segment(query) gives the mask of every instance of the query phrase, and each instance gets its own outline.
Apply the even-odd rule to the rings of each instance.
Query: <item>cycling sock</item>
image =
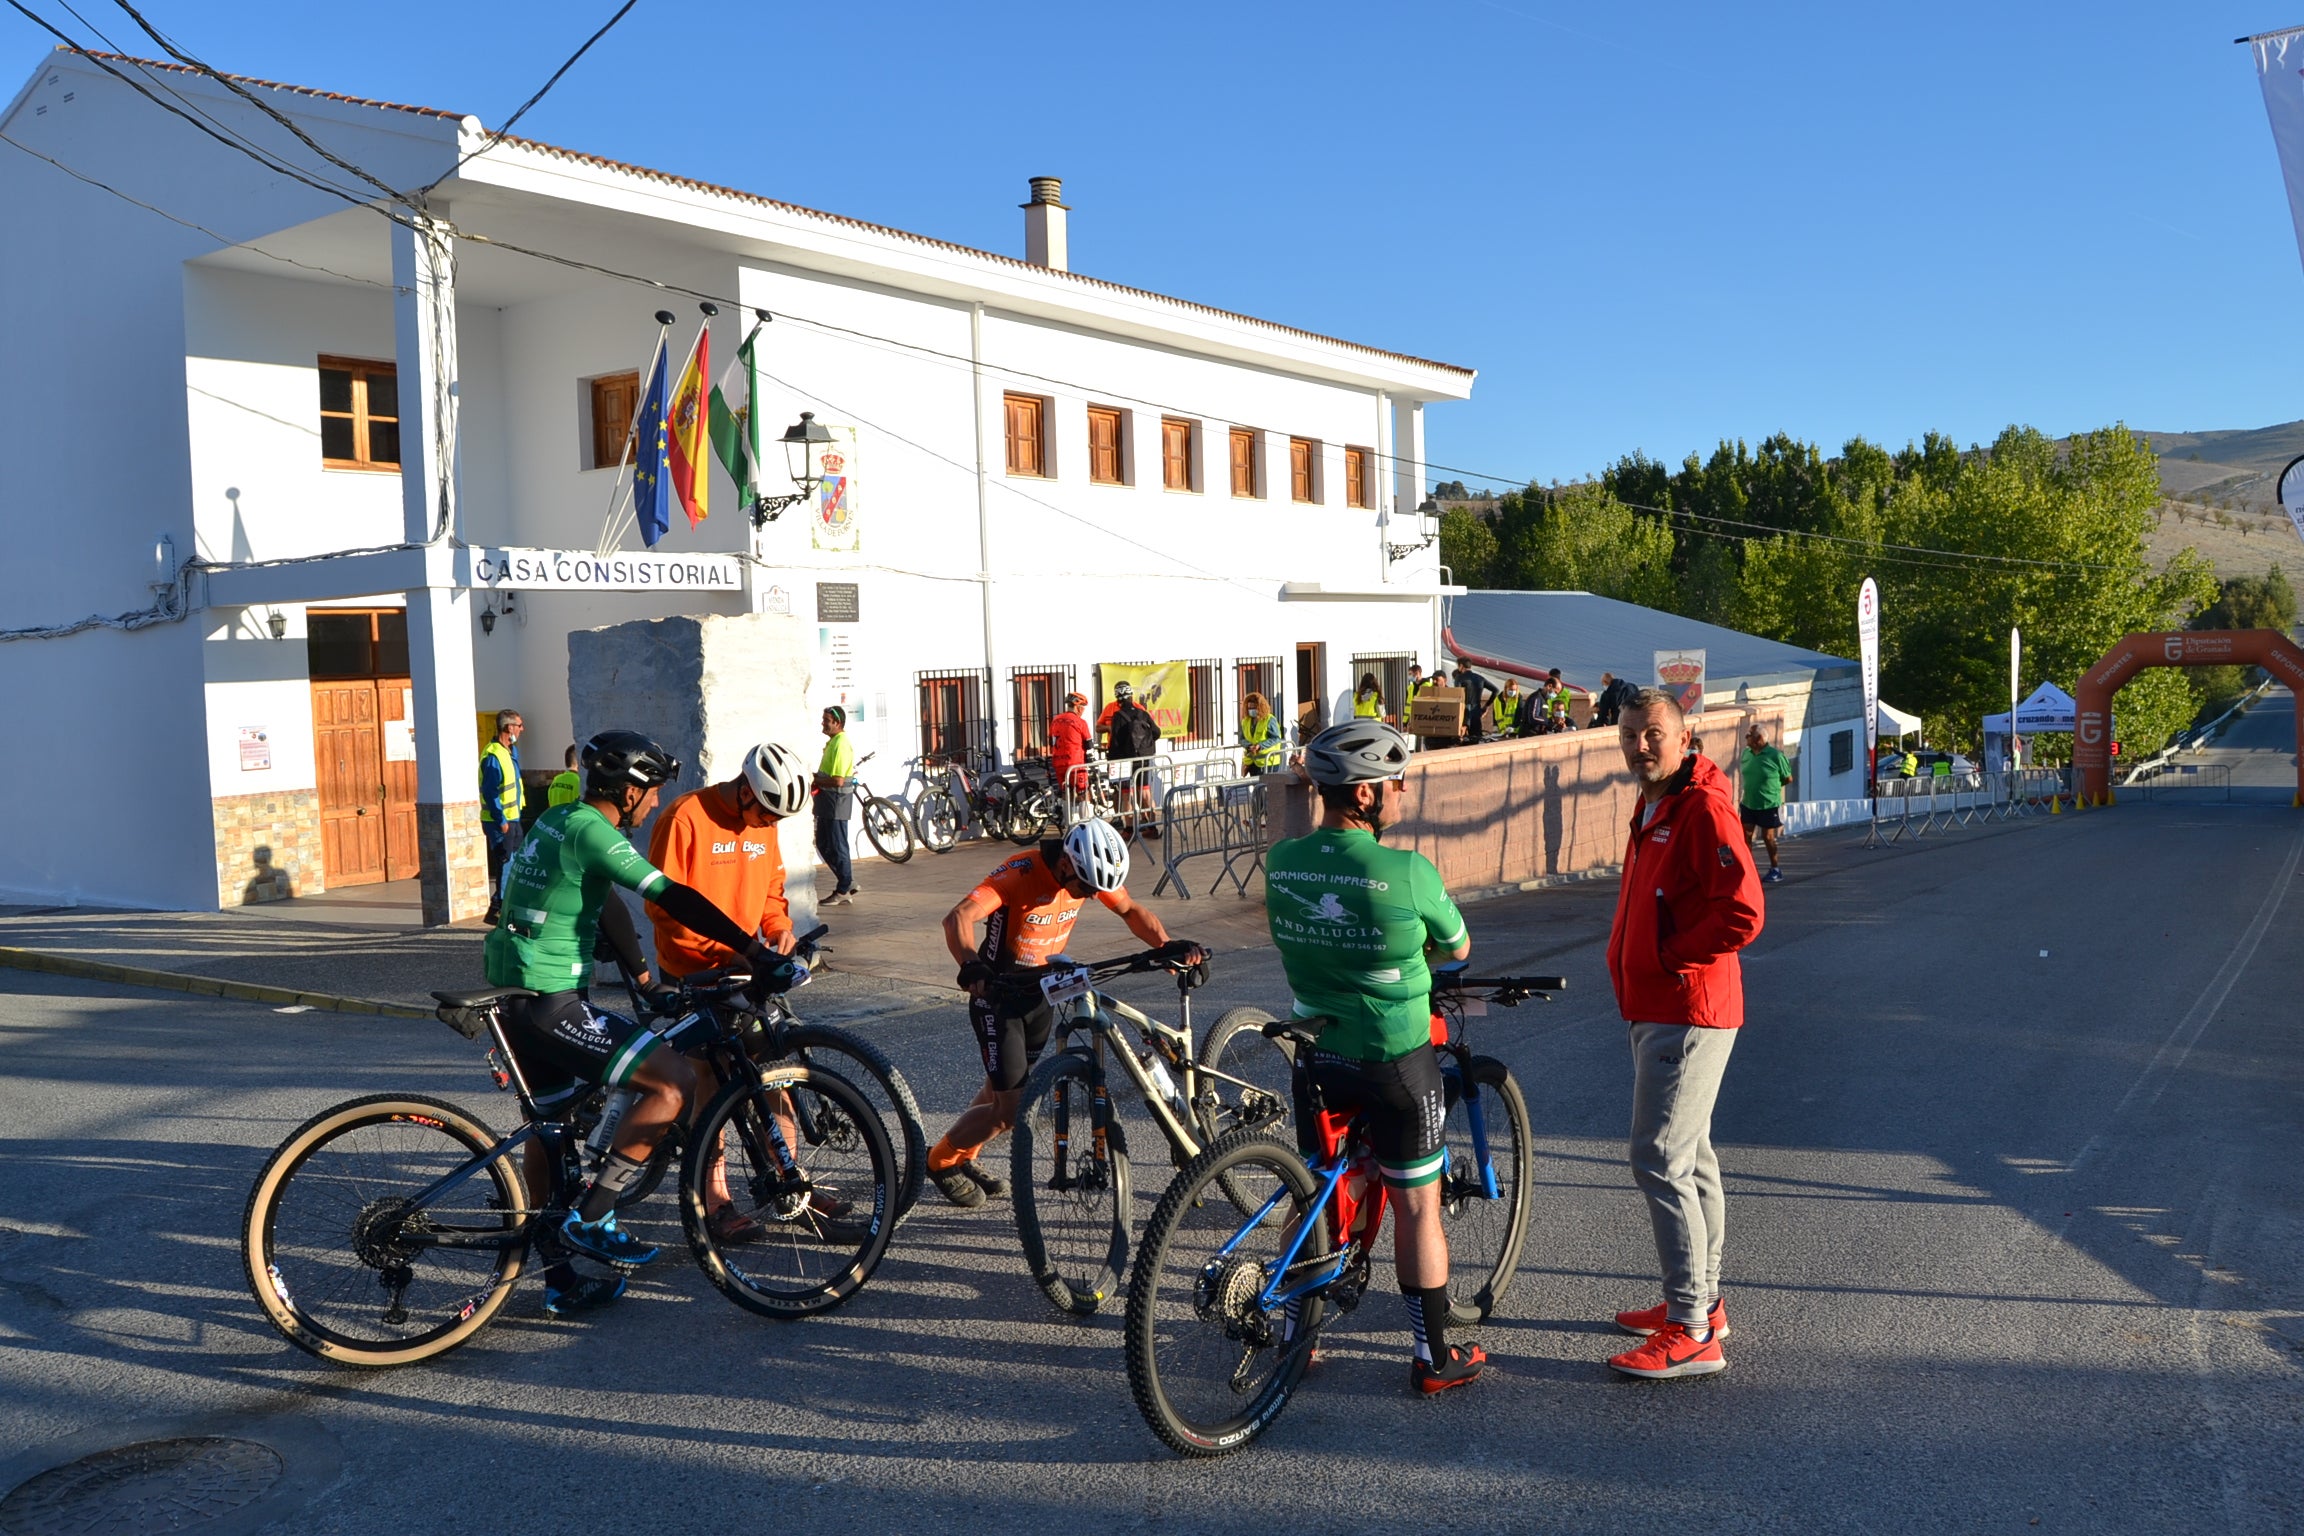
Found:
[[[1448,1354],[1446,1334],[1451,1306],[1447,1286],[1435,1287],[1402,1287],[1402,1295],[1410,1317],[1415,1357],[1429,1365],[1447,1360]]]
[[[596,1223],[613,1213],[617,1198],[645,1172],[646,1164],[616,1152],[610,1152],[583,1197],[577,1215],[587,1224]]]
[[[927,1170],[931,1173],[941,1173],[973,1158],[981,1149],[981,1145],[962,1147],[955,1145],[948,1135],[939,1139],[929,1151],[926,1161]]]

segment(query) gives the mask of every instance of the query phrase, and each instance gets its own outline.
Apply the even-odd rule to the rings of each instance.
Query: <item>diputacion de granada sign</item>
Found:
[[[736,555],[724,553],[664,554],[620,551],[602,555],[591,552],[516,548],[493,548],[472,551],[471,586],[483,588],[531,590],[680,590],[741,591],[740,561]]]

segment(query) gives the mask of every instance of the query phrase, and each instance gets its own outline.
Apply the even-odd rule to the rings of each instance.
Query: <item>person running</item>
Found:
[[[1455,960],[1470,955],[1469,934],[1435,867],[1419,853],[1382,847],[1380,834],[1399,817],[1411,747],[1405,735],[1384,722],[1354,721],[1323,731],[1304,747],[1304,763],[1320,798],[1322,814],[1315,832],[1274,844],[1266,860],[1268,924],[1294,999],[1293,1015],[1319,1028],[1319,1042],[1309,1055],[1309,1075],[1327,1109],[1361,1114],[1386,1186],[1399,1210],[1394,1236],[1397,1277],[1415,1339],[1409,1379],[1414,1390],[1432,1395],[1478,1377],[1487,1357],[1479,1344],[1449,1344],[1449,1253],[1442,1217],[1444,1083],[1431,1039],[1429,949]],[[1295,1105],[1298,1145],[1313,1156],[1317,1121],[1310,1104]]]
[[[1748,842],[1756,832],[1765,846],[1769,868],[1761,878],[1768,883],[1778,883],[1783,879],[1779,865],[1779,841],[1786,787],[1795,772],[1785,753],[1768,742],[1764,729],[1756,722],[1749,727],[1746,739],[1748,750],[1741,767],[1740,819]]]
[[[976,1161],[982,1146],[1012,1127],[1027,1073],[1047,1044],[1055,1018],[1032,979],[1060,954],[1085,901],[1092,897],[1117,916],[1149,948],[1172,943],[1158,915],[1132,901],[1125,887],[1131,857],[1125,842],[1108,822],[1090,819],[1074,825],[1061,840],[1042,840],[1037,848],[1005,860],[944,917],[943,928],[948,948],[959,967],[956,984],[969,994],[969,1016],[985,1069],[984,1087],[927,1155],[927,1171],[939,1192],[956,1207],[971,1208],[1007,1194],[1010,1186]],[[1178,953],[1180,965],[1198,964],[1207,956],[1196,944]]]
[[[502,1008],[506,1031],[540,1112],[548,1118],[575,1097],[582,1082],[635,1090],[640,1095],[623,1116],[599,1171],[546,1248],[546,1311],[556,1314],[606,1304],[625,1289],[621,1276],[579,1276],[566,1250],[621,1267],[648,1263],[659,1250],[617,1228],[615,1200],[643,1171],[664,1129],[682,1116],[693,1090],[695,1072],[678,1050],[661,1050],[665,1037],[619,1015],[592,1009],[586,1000],[604,903],[616,886],[631,890],[689,930],[744,957],[758,975],[776,975],[780,957],[690,886],[669,879],[630,844],[627,833],[655,809],[661,785],[676,777],[680,764],[644,734],[612,729],[592,737],[581,753],[585,782],[582,801],[546,810],[507,865],[502,920],[484,943],[485,976],[492,986],[525,988],[532,996],[508,998]],[[549,1174],[532,1142],[527,1170],[531,1195],[540,1199]]]

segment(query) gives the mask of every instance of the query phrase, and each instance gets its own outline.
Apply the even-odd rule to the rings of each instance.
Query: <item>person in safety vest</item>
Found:
[[[1364,673],[1355,694],[1353,712],[1356,719],[1382,718],[1383,713],[1382,692],[1374,673]]]
[[[581,797],[581,777],[577,771],[578,751],[573,744],[566,749],[564,760],[565,770],[554,777],[547,787],[547,809],[577,802]]]
[[[1500,737],[1508,737],[1513,734],[1519,719],[1522,701],[1515,678],[1507,677],[1502,689],[1496,695],[1491,706],[1491,714],[1496,734]]]
[[[507,709],[496,712],[496,734],[480,755],[479,776],[482,828],[486,845],[490,894],[485,920],[492,925],[500,920],[502,871],[518,842],[525,802],[517,744],[525,725],[518,711]]]
[[[1557,667],[1548,673],[1547,728],[1553,731],[1565,731],[1572,728],[1571,712],[1572,696]]]
[[[1281,768],[1285,752],[1285,731],[1273,713],[1266,697],[1259,692],[1249,692],[1243,702],[1243,715],[1239,729],[1245,771],[1249,773],[1268,773]]]

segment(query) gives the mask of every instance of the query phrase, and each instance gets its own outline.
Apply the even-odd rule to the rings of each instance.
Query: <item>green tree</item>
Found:
[[[1451,508],[1442,513],[1440,536],[1441,560],[1457,583],[1475,589],[1493,589],[1499,586],[1495,571],[1499,547],[1497,538],[1486,516],[1464,508]]]
[[[2198,629],[2238,629],[2271,628],[2286,634],[2292,630],[2298,617],[2296,593],[2279,566],[2275,563],[2264,575],[2228,577],[2220,583],[2216,598],[2194,618],[2190,627]]]

